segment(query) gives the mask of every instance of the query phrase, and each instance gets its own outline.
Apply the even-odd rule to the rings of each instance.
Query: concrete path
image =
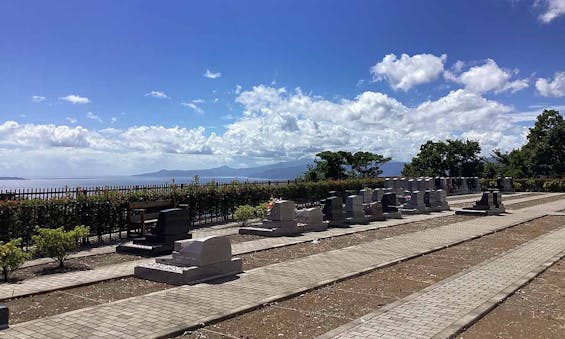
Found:
[[[324,339],[335,338],[448,338],[458,333],[464,328],[483,315],[555,262],[565,255],[565,226],[557,230],[541,236],[495,258],[437,283],[425,289],[380,309],[357,320],[331,331],[320,337]]]
[[[108,280],[132,276],[137,265],[154,262],[155,258],[146,258],[122,263],[103,266],[90,270],[47,275],[21,281],[17,283],[0,284],[0,300],[47,292],[61,289],[80,286]],[[374,222],[368,225],[358,225],[348,228],[332,228],[322,232],[312,232],[293,237],[282,237],[264,238],[232,245],[232,254],[238,255],[307,242],[317,239],[321,239],[399,225],[417,221],[430,219],[454,214],[450,211],[424,215],[417,215],[401,219],[393,219],[382,222]]]
[[[557,202],[545,204],[544,208],[526,213],[517,212],[503,217],[489,216],[427,230],[375,241],[274,264],[244,272],[234,279],[220,283],[206,283],[189,286],[181,286],[162,291],[14,325],[10,329],[0,332],[0,337],[13,338],[77,338],[81,337],[98,338],[108,337],[117,338],[153,338],[173,335],[224,317],[252,309],[264,304],[301,293],[308,290],[350,277],[488,234],[544,215],[544,210],[559,210],[565,208],[565,199]],[[565,229],[562,228],[529,253],[535,258],[552,254],[540,249],[546,247],[561,251],[565,250]],[[512,262],[519,267],[526,264]],[[459,296],[452,295],[452,299]]]
[[[61,289],[81,286],[108,280],[132,276],[135,267],[142,264],[155,262],[153,257],[116,264],[103,266],[92,270],[47,275],[31,279],[27,279],[18,283],[0,284],[0,300],[47,292]],[[416,215],[401,219],[392,219],[382,222],[374,222],[368,225],[356,225],[350,228],[334,228],[321,232],[312,232],[293,237],[284,237],[266,238],[235,244],[231,247],[233,254],[238,255],[312,241],[316,239],[321,239],[367,231],[381,228],[385,228],[417,221],[430,219],[453,214],[450,210],[446,212]],[[545,214],[563,209],[565,206],[541,211]],[[213,232],[226,232],[232,229],[230,228],[213,230]],[[534,211],[546,208],[534,205]],[[522,209],[527,212],[533,208]],[[529,201],[535,197],[530,197]]]

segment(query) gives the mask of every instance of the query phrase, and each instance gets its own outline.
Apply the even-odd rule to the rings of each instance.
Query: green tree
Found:
[[[495,149],[491,154],[493,161],[486,162],[484,168],[483,177],[488,178],[493,178],[501,176],[510,176],[516,178],[527,178],[530,174],[528,154],[520,149],[514,149],[510,152],[504,153],[497,149]]]
[[[30,258],[30,254],[23,251],[20,247],[21,242],[21,238],[11,240],[10,242],[3,244],[5,243],[0,242],[0,268],[2,269],[2,273],[4,281],[8,281],[9,275],[10,273],[20,267],[24,262]]]
[[[76,226],[73,230],[67,231],[62,227],[56,229],[44,228],[35,228],[38,234],[31,237],[36,247],[36,251],[41,254],[54,259],[58,261],[60,269],[64,267],[64,263],[70,253],[77,250],[80,239],[88,236],[90,232],[88,227],[84,226]]]
[[[563,118],[557,110],[544,110],[537,118],[535,125],[531,128],[527,137],[528,141],[521,150],[527,155],[529,162],[530,173],[535,176],[547,177],[550,176],[561,176],[565,175],[565,123]]]
[[[366,178],[371,177],[375,177],[382,173],[380,166],[391,159],[375,153],[359,151],[353,154],[351,152],[341,151],[336,152],[330,151],[326,151],[316,154],[313,167],[310,165],[303,176],[304,180],[315,181],[326,179],[344,179],[350,177],[361,177]]]
[[[349,153],[346,157],[348,163],[351,167],[352,177],[360,177],[364,178],[375,177],[382,173],[381,166],[392,159],[389,157],[385,157],[379,154],[368,152],[364,152],[360,151],[353,154]]]
[[[405,165],[402,171],[402,175],[409,176],[479,176],[483,170],[484,159],[480,155],[481,148],[477,141],[463,140],[449,140],[436,142],[429,140],[425,144],[421,145],[419,153],[413,158],[411,162]]]

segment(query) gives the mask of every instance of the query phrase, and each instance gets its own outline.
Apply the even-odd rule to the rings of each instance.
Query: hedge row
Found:
[[[314,202],[326,197],[329,191],[358,190],[365,186],[376,188],[383,186],[383,179],[352,180],[311,182],[300,182],[283,185],[267,185],[248,183],[236,183],[218,186],[213,183],[205,185],[189,185],[182,188],[175,188],[167,193],[155,191],[133,191],[126,193],[118,193],[114,191],[103,191],[99,194],[75,199],[27,200],[0,201],[0,241],[7,241],[17,238],[23,238],[23,245],[29,244],[35,227],[56,228],[63,226],[67,230],[73,229],[77,225],[89,225],[92,235],[100,235],[126,230],[128,203],[136,201],[148,201],[164,199],[173,199],[178,204],[187,204],[190,212],[191,224],[205,223],[210,219],[230,220],[236,207],[245,204],[256,205],[273,197],[278,197],[292,200],[299,204]]]
[[[526,192],[565,192],[565,179],[544,179],[529,178],[525,179],[515,179],[513,180],[515,191]],[[481,179],[481,188],[492,188],[496,187],[496,179]]]

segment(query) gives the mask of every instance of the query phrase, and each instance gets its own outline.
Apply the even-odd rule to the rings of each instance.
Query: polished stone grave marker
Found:
[[[135,239],[131,242],[122,243],[116,247],[116,251],[120,253],[132,253],[140,255],[159,255],[171,253],[175,241],[192,238],[189,232],[189,213],[187,209],[172,208],[160,211],[157,223],[145,237]]]
[[[212,236],[203,238],[188,240],[183,240],[175,242],[174,251],[171,257],[157,258],[155,263],[142,264],[134,268],[134,275],[139,278],[176,285],[193,284],[200,282],[216,279],[227,276],[235,275],[242,272],[242,262],[241,258],[232,258],[232,250],[229,237],[225,236]]]
[[[296,218],[298,223],[298,227],[301,228],[301,232],[316,231],[322,231],[327,230],[329,222],[323,220],[323,215],[321,207],[312,207],[314,208],[309,208],[297,210],[296,214]]]
[[[280,200],[274,202],[272,207],[267,214],[267,218],[263,221],[261,226],[255,227],[243,227],[239,229],[239,234],[247,234],[265,236],[283,236],[300,234],[301,232],[300,228],[298,228],[297,221],[295,215],[295,202],[288,200]]]

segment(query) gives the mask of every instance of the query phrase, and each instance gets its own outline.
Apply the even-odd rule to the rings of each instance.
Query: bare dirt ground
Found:
[[[12,273],[10,280],[11,283],[44,275],[70,272],[75,271],[88,270],[107,265],[120,263],[128,261],[137,260],[144,257],[139,256],[115,253],[111,253],[68,259],[65,263],[65,267],[61,269],[56,262],[33,266],[19,269]]]
[[[132,277],[122,279],[112,280],[87,286],[68,289],[35,296],[23,297],[5,301],[10,308],[12,314],[10,322],[15,323],[61,313],[110,301],[122,299],[172,287],[166,284],[156,283]],[[243,260],[245,270],[327,251],[341,248],[370,241],[423,230],[465,220],[470,220],[477,217],[471,216],[459,216],[451,215],[413,223],[320,240],[319,244],[305,243],[253,253],[240,256]],[[115,260],[117,255],[125,261],[141,258],[136,256],[111,254],[98,256],[84,257],[93,261],[104,260],[104,256],[111,257],[107,260]],[[104,295],[104,298],[92,298],[92,295]],[[28,307],[28,303],[35,305],[32,309]],[[41,265],[29,269],[40,269]],[[79,267],[79,263],[74,262]]]
[[[549,338],[561,339],[565,337],[565,257],[556,263],[524,287],[511,296],[504,302],[460,335],[459,338]]]
[[[308,292],[296,297],[269,305],[251,312],[210,325],[179,337],[190,338],[312,338],[360,317],[394,301],[407,296],[461,271],[502,253],[540,235],[562,226],[565,221],[565,217],[550,216],[523,224],[506,230],[426,255],[316,290]],[[547,298],[554,298],[558,296],[551,291]]]
[[[80,287],[39,295],[14,299],[6,301],[11,311],[10,323],[26,321],[57,314],[98,304],[144,294],[173,287],[169,285],[147,281],[132,277],[108,281],[87,286]],[[307,243],[301,244],[249,254],[242,256],[245,270],[278,262],[353,245],[369,241],[422,230],[473,218],[475,216],[447,216],[383,229],[357,233],[350,235],[320,240],[319,244]],[[92,259],[92,262],[85,262],[91,268],[107,264],[113,263],[116,258],[111,254],[109,259],[103,257],[107,255],[87,257]],[[234,235],[232,239],[238,242],[256,239],[248,236]],[[531,228],[544,230],[548,227],[545,222]],[[123,261],[139,259],[139,257],[125,255]],[[520,226],[513,229],[523,228]],[[466,246],[463,244],[456,247]]]

